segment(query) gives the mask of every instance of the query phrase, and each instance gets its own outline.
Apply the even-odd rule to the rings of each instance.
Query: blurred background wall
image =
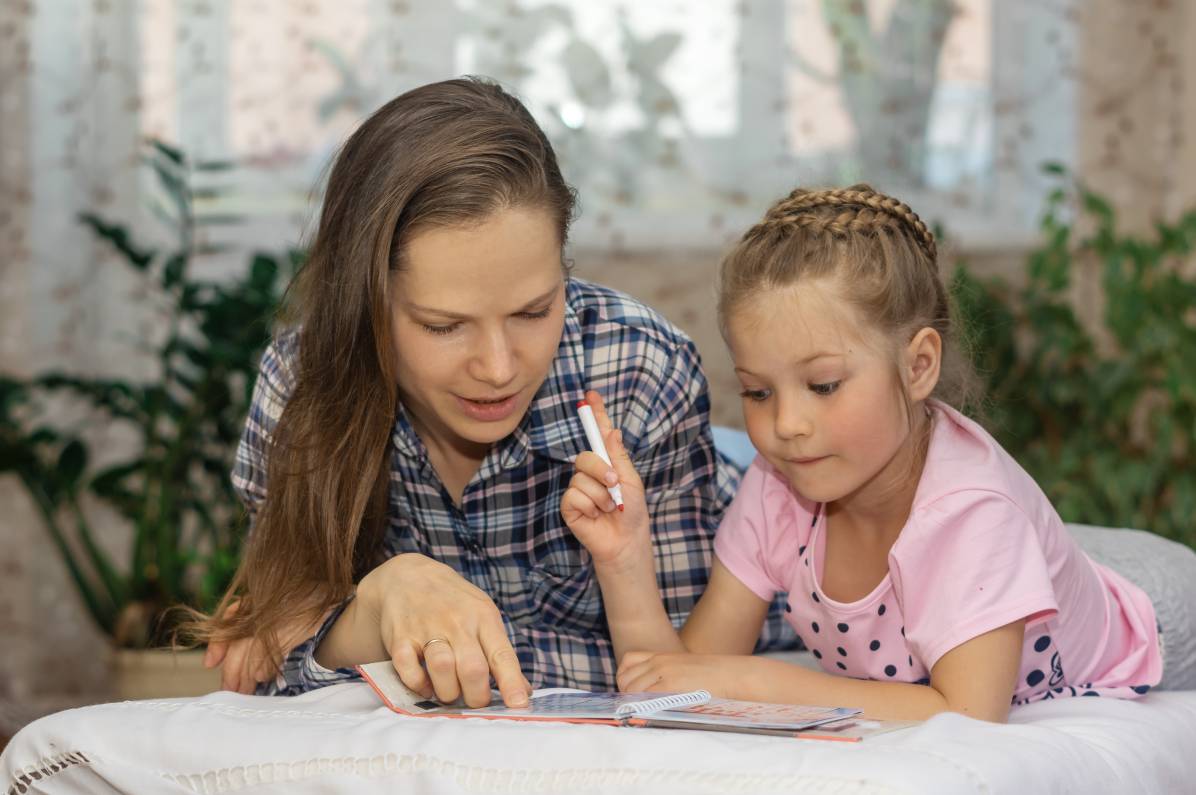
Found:
[[[705,0],[701,3],[573,0],[228,0],[0,0],[0,371],[27,375],[50,370],[151,377],[154,362],[136,351],[163,326],[162,309],[77,219],[86,210],[120,220],[152,240],[163,208],[143,158],[145,140],[158,139],[215,168],[194,172],[197,269],[214,280],[243,268],[248,252],[297,246],[312,219],[322,171],[346,134],[370,111],[408,87],[465,73],[495,77],[523,98],[546,130],[582,200],[571,249],[578,274],[627,291],[657,308],[695,337],[709,370],[716,422],[740,426],[737,388],[713,319],[713,275],[721,252],[770,202],[797,184],[842,184],[865,180],[904,199],[946,233],[950,262],[963,258],[974,273],[1018,276],[1050,183],[1041,164],[1059,162],[1110,199],[1124,224],[1143,228],[1196,202],[1196,51],[1196,6],[1177,0],[855,0]],[[108,643],[90,621],[27,497],[9,477],[0,479],[0,698],[39,711],[109,696]],[[91,506],[102,544],[120,559],[129,531],[97,504]],[[86,430],[98,447],[119,450],[128,440],[100,425]]]

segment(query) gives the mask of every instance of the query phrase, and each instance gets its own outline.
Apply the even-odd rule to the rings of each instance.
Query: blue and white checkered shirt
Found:
[[[616,668],[598,584],[586,552],[563,522],[559,505],[573,473],[572,460],[587,447],[575,406],[587,388],[600,392],[646,486],[660,591],[673,624],[680,626],[707,584],[714,531],[739,482],[740,471],[714,451],[709,426],[707,385],[694,343],[659,314],[621,293],[573,278],[568,282],[563,335],[552,368],[521,423],[511,435],[494,445],[465,489],[460,506],[455,505],[428,460],[425,448],[401,406],[393,428],[389,526],[384,542],[386,556],[415,551],[447,564],[494,599],[524,671],[534,687],[613,688]],[[266,460],[270,435],[293,386],[297,336],[294,332],[279,337],[265,352],[231,480],[252,514],[266,495]],[[341,611],[337,609],[315,636],[291,651],[276,682],[259,688],[259,693],[294,694],[356,677],[352,669],[327,670],[315,662],[313,652]],[[761,644],[789,636],[774,605]]]

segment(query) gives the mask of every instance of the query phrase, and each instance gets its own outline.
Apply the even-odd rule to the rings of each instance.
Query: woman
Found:
[[[378,109],[348,140],[333,167],[310,257],[287,295],[291,330],[279,336],[265,354],[233,477],[253,520],[239,575],[216,616],[200,628],[210,645],[208,664],[225,664],[224,684],[243,690],[274,675],[267,661],[290,649],[269,692],[294,693],[349,678],[354,664],[391,659],[404,682],[429,697],[486,705],[492,676],[508,706],[525,704],[529,686],[612,687],[615,667],[600,595],[587,555],[560,519],[559,504],[585,440],[574,407],[588,388],[601,392],[646,483],[662,598],[675,623],[687,614],[706,583],[713,532],[739,476],[717,458],[710,439],[706,382],[693,344],[659,315],[622,294],[571,278],[562,254],[575,202],[549,143],[523,105],[494,84],[465,78],[423,86]]]

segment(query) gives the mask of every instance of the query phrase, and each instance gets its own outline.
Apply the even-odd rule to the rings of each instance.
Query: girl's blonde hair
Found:
[[[718,314],[725,337],[729,315],[746,300],[763,293],[814,279],[832,279],[838,294],[850,302],[872,328],[891,344],[894,355],[923,328],[932,328],[942,337],[943,357],[939,381],[932,395],[962,410],[973,402],[975,376],[954,332],[950,297],[939,274],[935,235],[909,206],[862,183],[847,188],[818,190],[797,189],[770,207],[762,221],[749,229],[721,263],[719,282]]]

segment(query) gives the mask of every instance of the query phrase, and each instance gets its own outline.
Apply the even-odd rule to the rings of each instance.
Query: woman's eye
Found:
[[[837,391],[842,381],[834,381],[825,383],[809,384],[809,389],[816,394],[823,396],[827,396],[832,394]]]
[[[552,307],[546,307],[548,308],[533,312],[523,312],[519,313],[519,317],[526,319],[534,320],[546,318],[550,313]]]
[[[770,394],[768,390],[762,389],[744,389],[740,394],[742,398],[758,402],[765,400]]]
[[[421,324],[424,330],[435,335],[446,335],[452,332],[458,328],[460,324],[456,323],[442,326],[425,324]]]

